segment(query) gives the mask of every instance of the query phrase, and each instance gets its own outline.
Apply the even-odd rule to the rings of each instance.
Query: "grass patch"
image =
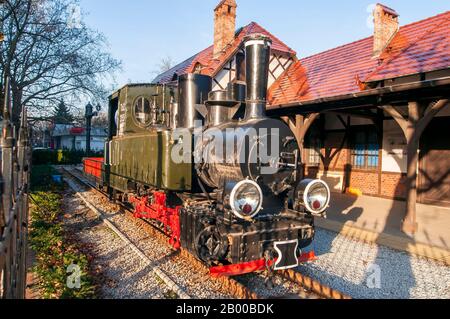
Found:
[[[36,254],[36,263],[33,270],[38,278],[37,283],[43,299],[89,299],[95,297],[95,288],[92,278],[89,273],[89,264],[87,256],[81,253],[77,246],[69,241],[65,233],[61,219],[63,214],[61,206],[62,196],[58,190],[63,186],[52,183],[51,175],[54,171],[48,167],[40,167],[35,171],[36,167],[33,168],[35,178],[39,177],[33,187],[30,215],[31,220],[30,235],[30,245]]]

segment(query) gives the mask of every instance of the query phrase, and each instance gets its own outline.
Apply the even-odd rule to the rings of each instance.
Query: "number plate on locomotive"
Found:
[[[278,255],[277,260],[275,264],[275,270],[284,270],[294,268],[299,265],[299,261],[297,256],[297,252],[299,243],[298,240],[290,240],[292,241],[276,242],[274,243],[274,247]]]

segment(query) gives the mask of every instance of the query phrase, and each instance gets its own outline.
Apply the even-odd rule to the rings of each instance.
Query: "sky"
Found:
[[[158,66],[162,58],[169,57],[176,63],[181,62],[203,49],[212,44],[214,28],[213,19],[213,11],[219,0],[167,0],[163,1],[147,0],[79,0],[84,20],[90,27],[103,33],[108,40],[110,53],[123,62],[123,69],[116,77],[116,83],[112,86],[120,86],[129,82],[150,82],[157,74]],[[237,0],[237,27],[243,26],[253,21],[257,22],[292,48],[297,51],[298,57],[304,57],[370,36],[373,32],[370,23],[372,14],[371,9],[377,1],[371,0],[314,0]],[[450,10],[450,0],[382,0],[382,3],[396,10],[400,15],[400,25],[408,24]]]

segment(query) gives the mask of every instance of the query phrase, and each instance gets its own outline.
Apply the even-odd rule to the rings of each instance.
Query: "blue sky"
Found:
[[[122,85],[129,81],[136,82],[148,82],[153,79],[161,58],[169,56],[176,62],[180,62],[213,43],[213,9],[220,0],[168,0],[164,1],[144,0],[80,0],[83,13],[87,13],[84,19],[89,26],[102,32],[107,37],[112,55],[123,61],[123,71],[117,75],[117,85]],[[256,21],[295,50],[299,57],[304,57],[350,42],[369,36],[374,32],[367,24],[371,14],[369,7],[377,1],[363,0],[328,1],[322,0],[309,1],[297,0],[237,0],[238,6],[237,27]],[[400,13],[400,23],[403,25],[435,15],[450,9],[450,0],[385,0],[381,2]]]

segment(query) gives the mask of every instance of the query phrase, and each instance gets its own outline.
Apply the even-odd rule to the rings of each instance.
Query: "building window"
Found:
[[[362,130],[359,130],[354,133],[353,146],[351,154],[352,156],[352,164],[354,168],[359,169],[363,169],[374,170],[378,168],[379,164],[379,148],[378,135],[374,129],[366,129]]]
[[[309,154],[308,163],[311,165],[315,165],[319,166],[321,161],[321,152],[322,144],[319,138],[315,137],[316,138],[312,137],[309,142]]]

